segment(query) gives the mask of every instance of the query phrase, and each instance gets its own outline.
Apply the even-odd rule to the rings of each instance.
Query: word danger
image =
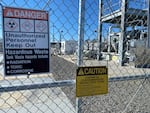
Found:
[[[4,17],[10,17],[21,18],[36,19],[47,20],[48,18],[48,16],[46,12],[45,11],[31,10],[15,8],[7,8],[7,6],[4,10]]]

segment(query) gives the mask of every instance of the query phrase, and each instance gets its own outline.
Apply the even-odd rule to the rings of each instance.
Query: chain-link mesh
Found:
[[[82,97],[80,105],[78,106],[78,110],[76,110],[75,83],[77,64],[79,55],[78,52],[80,48],[78,50],[78,39],[80,35],[78,31],[79,29],[78,25],[79,11],[79,2],[83,2],[84,0],[80,1],[76,0],[6,0],[0,0],[1,6],[15,7],[40,10],[45,10],[49,12],[50,19],[49,20],[50,27],[49,34],[50,32],[51,58],[50,62],[51,74],[42,74],[26,76],[20,76],[4,77],[3,55],[2,48],[0,58],[1,62],[0,73],[1,71],[0,84],[0,113],[73,113],[77,112],[84,113],[150,113],[150,91],[149,87],[150,83],[149,79],[150,69],[150,51],[148,47],[149,36],[148,27],[148,0],[86,0],[85,3],[84,18],[84,43],[82,52],[83,56],[83,63],[80,65],[87,66],[108,66],[109,86],[109,92],[105,95],[86,97]],[[2,28],[2,21],[0,24],[1,48],[3,43]],[[100,59],[96,60],[99,55]],[[1,13],[2,15],[2,8]]]
[[[150,72],[149,67],[149,50],[147,42],[149,41],[148,36],[148,25],[147,21],[148,15],[147,16],[148,9],[148,5],[147,5],[149,1],[145,0],[100,0],[99,4],[95,2],[92,4],[96,3],[97,9],[99,5],[100,12],[99,10],[99,15],[91,16],[96,18],[94,22],[97,27],[97,31],[96,35],[101,35],[93,38],[93,34],[88,34],[87,38],[90,37],[90,44],[88,44],[87,45],[88,41],[85,41],[86,47],[84,48],[85,52],[84,54],[85,56],[83,65],[87,66],[104,65],[108,66],[109,86],[109,93],[106,95],[93,97],[81,98],[81,108],[80,110],[84,113],[133,113],[150,112],[149,105],[148,100],[149,102],[149,81],[148,77]],[[90,15],[88,9],[85,9],[85,14],[89,15],[89,17],[85,16],[85,21],[89,19]],[[93,32],[92,28],[93,24],[89,24],[89,29]],[[96,48],[88,48],[91,43],[91,45],[95,45]],[[101,59],[97,61],[97,55],[101,55]],[[92,6],[90,2],[86,1],[86,4],[90,4],[90,8]],[[100,48],[97,48],[97,43],[100,43]],[[97,50],[100,51],[101,54],[98,53]],[[100,18],[98,23],[97,18]],[[91,41],[96,40],[94,43]],[[92,10],[96,12],[98,10]],[[86,27],[86,21],[85,23],[85,29]],[[84,33],[86,34],[87,29]]]

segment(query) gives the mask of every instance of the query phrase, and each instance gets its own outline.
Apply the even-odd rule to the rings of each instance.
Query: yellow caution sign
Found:
[[[76,84],[76,96],[79,97],[86,96],[90,96],[104,94],[108,93],[108,70],[106,66],[97,66],[93,67],[80,67],[77,69]]]

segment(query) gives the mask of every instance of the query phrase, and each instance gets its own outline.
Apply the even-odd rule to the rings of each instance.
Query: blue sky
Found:
[[[59,41],[61,35],[62,40],[69,40],[69,39],[73,40],[77,40],[78,38],[78,14],[79,4],[79,0],[0,0],[0,3],[4,6],[15,7],[32,9],[45,10],[49,12],[50,20],[49,18],[50,28],[50,35],[51,41],[56,40],[54,41]],[[90,39],[96,38],[97,35],[96,34],[95,30],[97,30],[98,16],[98,0],[87,0],[86,5],[86,9],[85,16],[86,14],[85,20],[86,18],[85,25],[85,39],[91,38]]]
[[[59,41],[61,35],[62,40],[67,40],[71,39],[76,40],[78,39],[78,14],[79,4],[79,0],[0,0],[0,3],[4,6],[15,7],[32,9],[45,10],[49,12],[50,20],[49,18],[50,30],[50,37],[51,41],[56,40],[54,41]],[[85,40],[88,39],[93,40],[91,39],[95,39],[97,37],[97,33],[95,31],[98,27],[98,1],[100,0],[86,0],[86,4],[85,21]],[[105,13],[106,14],[113,11],[113,10],[117,10],[120,6],[119,0],[104,0],[104,7],[106,8]],[[130,0],[130,2],[129,7],[136,8],[145,8],[145,0]],[[103,37],[107,37],[108,27],[111,24],[104,24],[103,27]],[[117,4],[110,8],[110,4],[115,4],[113,3]],[[136,3],[133,1],[137,1]],[[140,1],[142,2],[137,2]],[[0,28],[1,30],[1,26]]]

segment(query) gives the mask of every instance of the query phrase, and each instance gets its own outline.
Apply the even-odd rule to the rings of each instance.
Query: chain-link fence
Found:
[[[1,63],[0,68],[1,72],[0,81],[0,113],[77,113],[75,112],[82,113],[150,113],[150,83],[149,79],[150,75],[150,69],[149,32],[149,0],[79,0],[36,0],[0,0],[1,8],[1,21],[2,19],[2,7],[9,7],[22,8],[34,10],[44,10],[49,12],[49,26],[50,48],[51,53],[50,66],[51,73],[43,74],[24,75],[22,76],[18,75],[12,76],[4,76],[4,61],[2,48],[0,57]],[[109,81],[108,88],[108,94],[96,96],[84,97],[79,98],[80,102],[76,102],[75,82],[76,76],[76,70],[78,66],[108,66],[108,72]],[[0,34],[1,38],[0,43],[0,47],[3,48],[3,20],[0,24]]]

